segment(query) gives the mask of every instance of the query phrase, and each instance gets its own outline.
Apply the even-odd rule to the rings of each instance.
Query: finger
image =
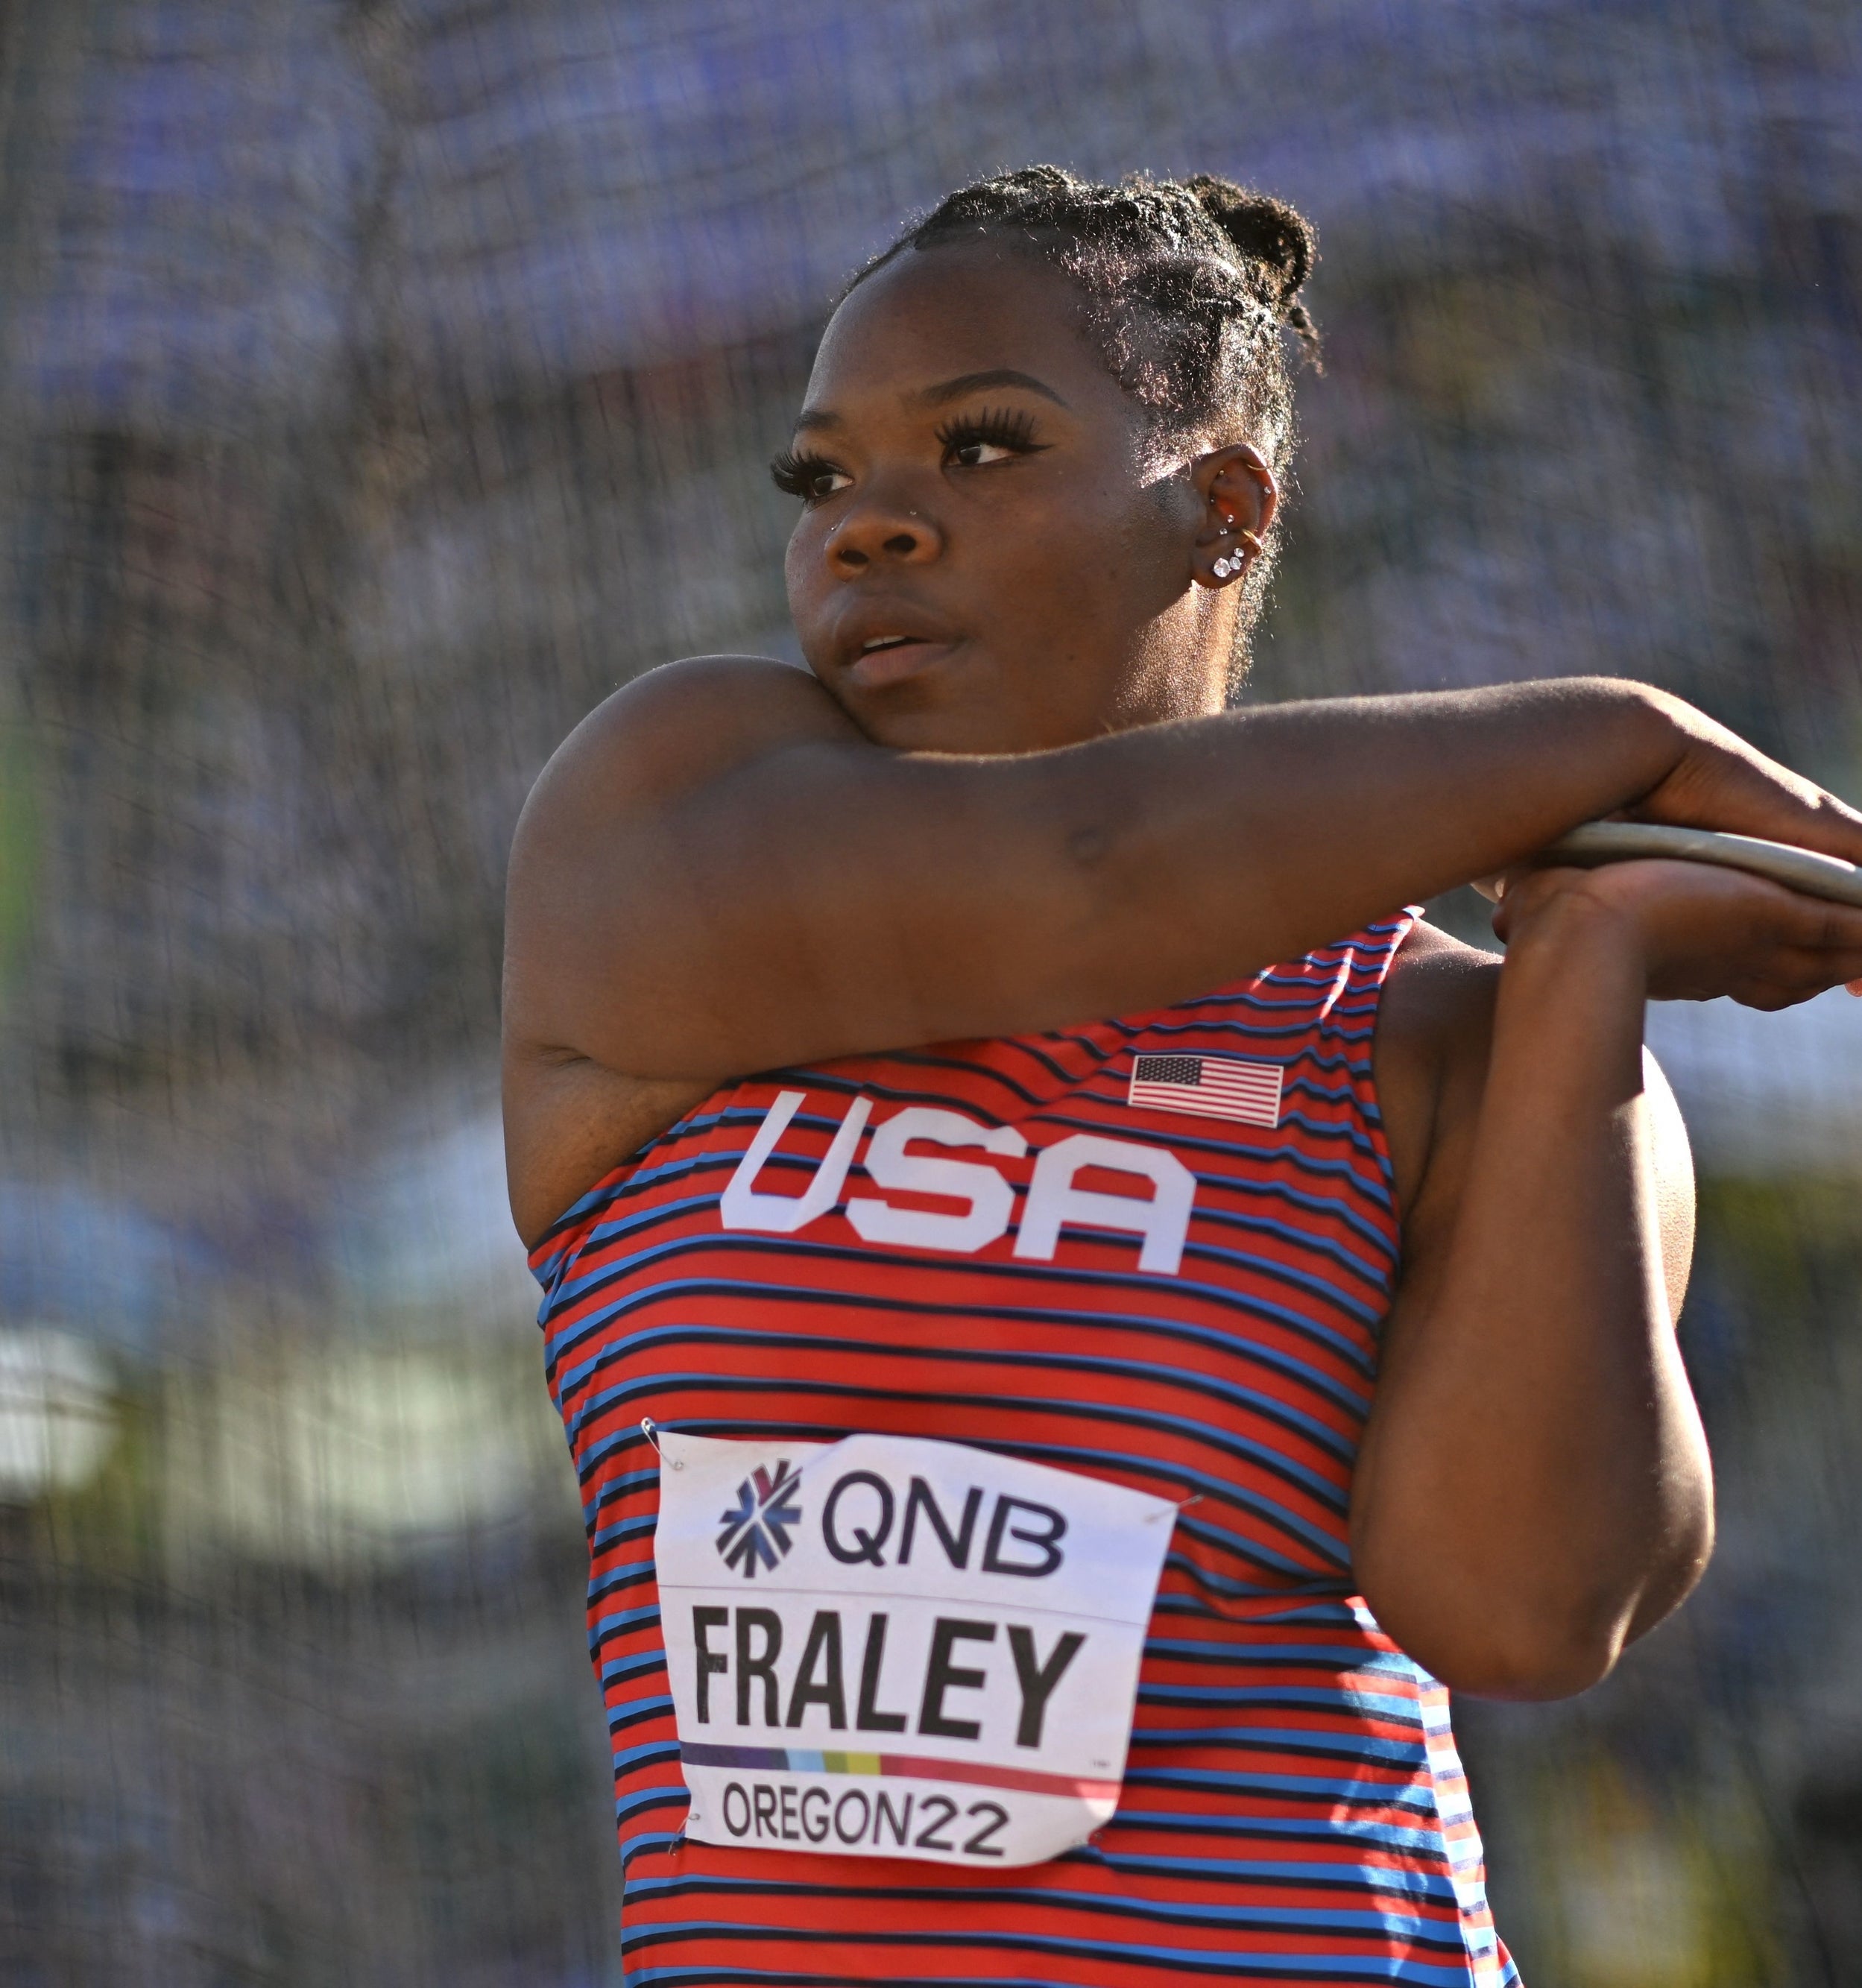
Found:
[[[1808,999],[1842,986],[1854,989],[1862,982],[1862,955],[1853,951],[1835,956],[1786,948],[1762,962],[1749,975],[1732,976],[1742,982],[1770,988],[1789,1002]]]
[[[1570,867],[1529,860],[1503,871],[1472,880],[1472,888],[1494,904],[1501,904],[1509,893],[1524,880],[1551,870]]]
[[[1777,934],[1772,951],[1773,958],[1791,977],[1820,977],[1826,986],[1844,985],[1862,976],[1862,935],[1853,933],[1808,938],[1801,934]]]
[[[1862,953],[1862,911],[1820,905],[1817,912],[1804,922],[1806,935],[1799,942],[1808,952],[1833,959],[1844,955]]]
[[[1850,911],[1846,918],[1829,918],[1825,921],[1824,942],[1827,948],[1833,952],[1857,949],[1862,941],[1857,935],[1862,934],[1862,911]]]
[[[1764,1013],[1779,1013],[1806,1003],[1828,989],[1817,986],[1788,987],[1769,982],[1756,982],[1731,990],[1729,997],[1736,1003]]]
[[[1496,905],[1491,921],[1497,936],[1507,938],[1510,925],[1524,909],[1529,910],[1547,897],[1591,874],[1587,870],[1564,864],[1529,861],[1479,881],[1475,886]]]
[[[1800,948],[1807,952],[1830,955],[1862,950],[1862,910],[1813,897],[1772,881],[1755,878],[1749,881],[1759,888],[1752,894],[1754,904],[1764,905],[1763,931],[1780,945]]]
[[[1699,933],[1683,953],[1655,969],[1656,980],[1670,987],[1712,985],[1740,1001],[1765,988],[1789,1000],[1807,999],[1837,987],[1862,984],[1862,931],[1840,934],[1841,943],[1827,943],[1821,921],[1768,916],[1723,930],[1718,944]]]
[[[1776,1012],[1804,1004],[1841,983],[1821,975],[1773,959],[1744,972],[1737,972],[1718,978],[1717,990],[1740,1005],[1765,1012]]]
[[[1695,715],[1699,738],[1666,781],[1630,810],[1633,818],[1674,822],[1678,825],[1715,827],[1793,844],[1862,864],[1862,814],[1836,796],[1764,755],[1734,734]]]

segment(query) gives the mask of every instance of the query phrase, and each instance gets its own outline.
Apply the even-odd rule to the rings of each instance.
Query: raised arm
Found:
[[[1712,1533],[1711,1469],[1674,1334],[1691,1238],[1691,1178],[1679,1114],[1641,1042],[1646,998],[1729,994],[1758,1007],[1783,1006],[1862,972],[1862,912],[1828,905],[1748,877],[1681,863],[1636,862],[1593,873],[1543,872],[1519,880],[1505,901],[1505,964],[1441,948],[1395,978],[1380,1026],[1379,1073],[1412,1087],[1385,1115],[1421,1138],[1426,1154],[1409,1155],[1403,1278],[1384,1334],[1378,1387],[1353,1485],[1353,1562],[1360,1588],[1384,1627],[1417,1658],[1455,1688],[1509,1697],[1555,1697],[1587,1687],[1686,1595],[1705,1564]],[[1417,1097],[1414,1067],[1385,1032],[1439,1045],[1434,1099]]]
[[[753,658],[711,658],[657,671],[613,697],[574,733],[542,776],[519,825],[511,865],[507,931],[507,1026],[515,1045],[581,1057],[636,1078],[697,1081],[822,1057],[1038,1028],[1173,1001],[1336,937],[1401,904],[1502,868],[1577,823],[1614,810],[1791,840],[1862,860],[1862,817],[1766,759],[1676,699],[1614,680],[1581,679],[1462,692],[1286,705],[1135,729],[1054,751],[991,758],[897,752],[870,744],[812,677]]]

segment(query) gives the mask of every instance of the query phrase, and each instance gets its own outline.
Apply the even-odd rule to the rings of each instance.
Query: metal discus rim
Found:
[[[1539,853],[1534,862],[1590,866],[1619,860],[1653,858],[1696,861],[1742,870],[1809,894],[1862,908],[1862,866],[1798,847],[1722,831],[1642,823],[1596,822],[1581,826]]]

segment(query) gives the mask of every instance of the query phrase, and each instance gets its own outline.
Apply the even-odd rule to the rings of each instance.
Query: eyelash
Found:
[[[935,432],[948,456],[960,448],[980,443],[1008,448],[1019,455],[1034,452],[1034,418],[1024,410],[983,411],[976,416],[956,418],[941,427]]]
[[[1034,443],[1034,418],[1023,410],[998,410],[951,420],[935,431],[947,458],[965,448],[984,445],[1005,448],[1021,455],[1035,453],[1043,445]],[[769,468],[776,485],[786,494],[809,502],[821,502],[826,493],[817,493],[811,486],[822,475],[845,473],[828,458],[811,452],[784,448],[773,458]]]
[[[809,502],[820,501],[811,486],[815,479],[826,474],[839,473],[837,466],[818,455],[783,448],[771,460],[770,474],[777,487],[788,495]]]

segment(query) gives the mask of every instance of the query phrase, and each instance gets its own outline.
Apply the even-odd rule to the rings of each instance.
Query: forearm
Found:
[[[1632,804],[1664,779],[1685,749],[1674,704],[1643,686],[1595,678],[1519,685],[1478,691],[1339,700],[1233,712],[1207,721],[1127,734],[1053,757],[1061,818],[1076,820],[1075,850],[1091,850],[1101,915],[1111,920],[1147,901],[1158,908],[1144,936],[1156,946],[1178,928],[1202,933],[1198,969],[1229,970],[1296,956],[1395,908],[1499,870],[1536,850],[1571,826]]]
[[[1711,1469],[1668,1311],[1643,1090],[1641,1026],[1645,983],[1641,963],[1604,920],[1568,905],[1516,941],[1502,975],[1486,1086],[1459,1207],[1438,1277],[1386,1364],[1360,1466],[1354,1547],[1360,1582],[1380,1621],[1421,1659],[1468,1688],[1519,1696],[1556,1695],[1595,1680],[1624,1643],[1676,1604],[1704,1565],[1712,1537]]]
[[[1576,823],[1632,803],[1669,773],[1686,742],[1670,705],[1637,687],[1592,679],[1441,695],[1353,700],[1276,708],[1126,732],[1063,750],[1001,759],[899,756],[832,739],[765,755],[694,788],[625,836],[603,835],[598,809],[514,874],[512,929],[520,949],[552,960],[541,993],[562,1016],[558,1037],[595,1058],[651,1077],[753,1068],[944,1038],[1012,1033],[1169,1002],[1308,950],[1400,905],[1503,867]],[[755,974],[759,999],[739,998],[746,974]]]

